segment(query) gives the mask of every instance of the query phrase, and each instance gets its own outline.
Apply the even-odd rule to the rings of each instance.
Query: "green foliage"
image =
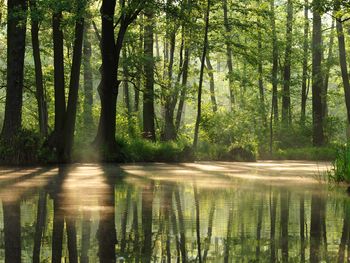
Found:
[[[39,161],[40,147],[41,149],[42,141],[40,135],[32,130],[22,129],[18,133],[14,135],[10,141],[6,140],[0,140],[0,164],[8,164],[25,165],[37,162]]]
[[[327,146],[323,147],[309,147],[291,148],[279,149],[273,153],[272,159],[283,160],[303,160],[326,161],[330,161],[335,159],[336,155],[336,148],[331,146]]]
[[[350,183],[350,147],[349,142],[348,144],[341,146],[338,147],[337,151],[336,158],[333,162],[333,166],[331,170],[327,172],[330,180],[338,183],[343,182]]]

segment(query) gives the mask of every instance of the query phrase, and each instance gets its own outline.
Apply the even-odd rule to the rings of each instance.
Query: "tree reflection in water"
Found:
[[[168,171],[160,168],[158,174],[147,176],[137,175],[113,166],[75,165],[33,171],[22,171],[22,175],[18,175],[18,180],[0,179],[0,195],[2,202],[2,215],[0,225],[4,227],[1,238],[4,245],[0,247],[0,255],[7,263],[28,262],[79,262],[83,263],[100,262],[106,263],[115,262],[254,262],[344,262],[350,255],[350,206],[349,199],[341,190],[328,190],[326,186],[317,183],[293,186],[282,185],[271,182],[252,181],[229,177],[224,174],[210,173],[212,180],[207,185],[201,182],[206,178],[192,178],[179,180],[175,177],[161,177]]]

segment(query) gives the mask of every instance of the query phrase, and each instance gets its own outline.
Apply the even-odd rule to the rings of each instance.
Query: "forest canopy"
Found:
[[[345,0],[155,0],[102,0],[98,1],[80,0],[8,0],[0,0],[0,128],[0,162],[22,164],[36,162],[111,161],[253,160],[261,158],[333,159],[337,146],[345,143],[349,135],[350,111],[349,51],[350,47],[350,3]]]

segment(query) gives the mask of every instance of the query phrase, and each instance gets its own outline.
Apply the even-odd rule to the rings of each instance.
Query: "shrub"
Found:
[[[2,164],[21,165],[25,165],[33,163],[38,162],[39,158],[39,154],[42,143],[40,135],[34,131],[25,129],[22,129],[15,134],[10,140],[0,140],[0,163]]]
[[[332,181],[339,182],[343,182],[350,183],[350,145],[346,143],[346,145],[338,147],[336,158],[333,162],[333,166],[331,170],[331,171],[328,172],[329,177]]]

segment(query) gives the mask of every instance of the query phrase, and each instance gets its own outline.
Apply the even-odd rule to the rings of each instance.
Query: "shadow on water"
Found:
[[[285,262],[346,262],[350,256],[350,200],[341,189],[329,190],[325,185],[305,179],[306,184],[287,183],[281,178],[294,176],[291,168],[295,163],[280,165],[283,169],[278,173],[271,163],[265,165],[267,170],[260,167],[254,172],[254,166],[242,164],[228,166],[220,162],[215,173],[215,164],[191,165],[139,165],[135,166],[91,165],[86,164],[22,170],[14,168],[0,174],[0,195],[2,203],[0,222],[0,259],[7,263],[30,262],[112,263],[117,262]],[[299,177],[305,167],[310,175],[310,165],[299,165],[294,169],[295,177]],[[271,169],[275,172],[270,181],[265,178]],[[263,180],[257,180],[261,174]]]

